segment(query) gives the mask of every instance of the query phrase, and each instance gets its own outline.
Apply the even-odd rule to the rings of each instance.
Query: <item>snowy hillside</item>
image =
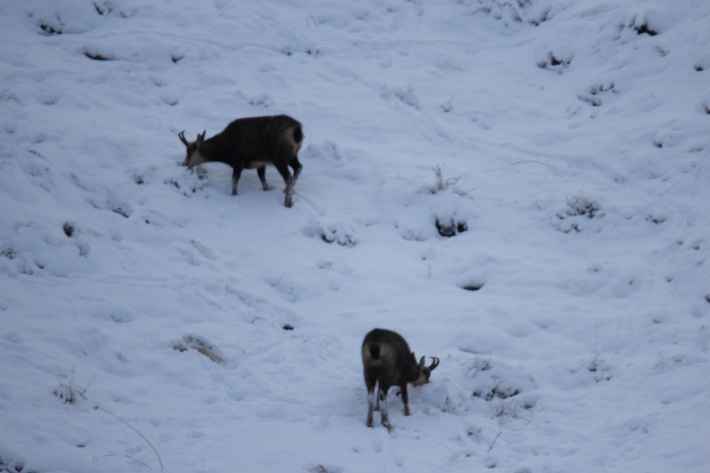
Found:
[[[710,2],[702,0],[363,0],[356,2],[269,0],[25,0],[0,3],[0,472],[363,472],[709,472],[710,426]],[[243,172],[237,197],[231,196],[231,167],[207,163],[203,180],[181,165],[186,151],[177,133],[215,135],[234,118],[282,113],[301,120],[306,138],[299,156],[304,166],[290,210],[283,206],[283,181],[273,167],[266,171],[271,190],[264,192],[254,170]],[[404,417],[401,400],[390,390],[391,433],[378,424],[366,429],[367,402],[359,350],[364,335],[375,326],[399,331],[418,355],[442,359],[429,385],[409,390],[411,416]]]

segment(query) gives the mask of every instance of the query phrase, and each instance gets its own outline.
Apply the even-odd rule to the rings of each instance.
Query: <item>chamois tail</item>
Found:
[[[370,344],[369,349],[370,355],[373,360],[378,360],[380,356],[380,348],[379,344],[375,343],[371,343],[373,344]]]
[[[296,143],[301,143],[304,137],[302,130],[300,126],[297,126],[293,131],[293,137]]]

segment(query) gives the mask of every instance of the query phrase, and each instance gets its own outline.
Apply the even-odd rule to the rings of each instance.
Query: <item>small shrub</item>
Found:
[[[19,251],[11,247],[7,247],[0,251],[0,255],[1,255],[6,258],[11,260],[15,259],[15,258],[19,252]]]
[[[357,244],[356,243],[355,239],[351,236],[347,234],[341,234],[336,230],[330,228],[326,230],[323,230],[319,233],[320,237],[324,242],[328,243],[332,243],[337,242],[340,246],[353,247]]]
[[[435,174],[435,182],[434,186],[430,190],[432,194],[435,194],[457,184],[460,179],[460,176],[458,177],[446,179],[443,178],[443,171],[442,166],[438,165],[431,168]]]
[[[455,236],[460,233],[466,232],[469,229],[465,221],[454,221],[453,219],[448,221],[442,221],[437,216],[435,223],[436,227],[438,231],[441,236],[449,238]]]
[[[553,226],[563,233],[570,233],[573,231],[580,234],[583,230],[590,230],[596,232],[601,231],[601,224],[597,223],[599,218],[603,217],[605,214],[601,206],[597,201],[579,194],[575,196],[566,198],[566,206],[557,212],[551,222]]]
[[[53,394],[66,404],[74,404],[78,398],[77,394],[72,385],[60,384],[60,387],[54,390]]]
[[[47,35],[60,35],[63,33],[61,24],[59,24],[61,25],[56,27],[44,22],[40,22],[39,26],[42,31]]]
[[[599,204],[596,202],[579,194],[571,198],[567,198],[567,203],[566,216],[575,216],[579,215],[588,217],[590,219],[594,218],[598,216],[600,217],[604,215]]]
[[[443,175],[443,166],[437,165],[431,168],[435,175],[435,181],[434,185],[426,188],[432,195],[450,189],[456,194],[463,197],[470,197],[469,195],[473,188],[468,189],[462,188],[459,184],[461,176],[445,179]]]
[[[112,13],[114,9],[110,1],[104,0],[101,5],[99,3],[95,2],[94,1],[94,6],[97,13],[102,16],[108,15]]]
[[[553,222],[554,226],[564,233],[569,233],[573,231],[580,233],[584,225],[584,221],[588,219],[593,219],[604,216],[601,206],[595,201],[580,194],[566,199],[566,207],[556,213],[556,217]]]
[[[75,228],[73,224],[69,222],[65,222],[63,226],[63,230],[66,236],[71,238],[75,232]]]
[[[612,368],[608,363],[601,359],[596,355],[589,364],[587,368],[589,372],[593,374],[593,377],[596,382],[607,381],[612,380]]]
[[[504,388],[499,387],[501,386],[496,386],[491,389],[484,389],[486,390],[479,389],[475,390],[472,395],[473,397],[477,397],[485,399],[486,401],[490,401],[496,398],[505,399],[516,396],[522,392],[518,389],[515,389],[510,387]]]
[[[66,404],[73,404],[77,402],[81,399],[86,400],[86,393],[94,380],[98,374],[98,371],[91,377],[83,389],[76,388],[75,381],[74,372],[73,369],[66,382],[59,381],[60,386],[53,391],[54,395]]]
[[[528,24],[537,26],[551,18],[551,8],[534,5],[532,0],[477,0],[477,2],[457,2],[473,9],[473,13],[481,13],[487,15],[496,20],[502,22],[507,26],[511,26],[515,24]]]
[[[639,25],[635,25],[634,28],[639,35],[646,34],[650,36],[654,36],[658,34],[658,32],[652,28],[646,23],[644,22]]]

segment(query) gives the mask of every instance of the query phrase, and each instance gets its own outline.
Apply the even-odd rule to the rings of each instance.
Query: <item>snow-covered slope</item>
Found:
[[[195,2],[183,0],[28,0],[0,5],[0,472],[119,472],[163,469],[174,472],[363,472],[367,471],[646,472],[710,472],[710,386],[709,367],[710,251],[710,3],[700,0],[477,0],[336,2],[269,0]],[[263,192],[255,171],[244,172],[238,197],[230,196],[231,168],[211,163],[203,180],[180,165],[185,153],[177,132],[215,134],[236,117],[286,113],[303,122],[306,140],[299,157],[304,165],[291,209],[283,208],[282,180],[272,167],[266,175],[274,190]],[[417,354],[441,358],[430,385],[410,390],[411,417],[391,392],[390,414],[394,432],[363,426],[367,407],[359,350],[365,333],[376,326],[400,331]]]

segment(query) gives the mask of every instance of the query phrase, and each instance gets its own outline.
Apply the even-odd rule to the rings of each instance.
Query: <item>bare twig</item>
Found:
[[[438,165],[435,167],[430,168],[435,172],[436,180],[435,186],[437,191],[440,191],[445,189],[445,185],[443,181],[442,173],[442,169],[440,165]]]
[[[140,432],[130,424],[115,414],[108,410],[99,406],[100,405],[95,405],[93,410],[100,410],[109,414],[123,423],[129,427],[144,439],[154,451],[159,461],[161,469],[165,469],[164,468],[161,457],[158,452],[152,443]]]
[[[86,384],[84,388],[81,392],[82,397],[84,396],[90,387],[93,382],[99,374],[99,370],[98,370],[94,372],[94,373],[89,379]]]
[[[151,470],[153,469],[148,465],[135,458],[125,454],[107,454],[99,457],[99,458],[103,458],[115,456],[122,456],[136,462],[145,467]]]
[[[534,160],[525,160],[521,161],[510,163],[511,166],[522,164],[531,164],[533,163],[543,165],[545,164],[540,161]]]
[[[493,448],[496,442],[501,435],[502,433],[502,431],[499,431],[499,432],[492,443],[487,451],[487,453],[491,451]]]
[[[316,27],[319,27],[320,25],[317,20],[312,16],[314,15],[309,15],[307,18],[307,26],[310,27],[310,20],[311,22],[312,20]]]

